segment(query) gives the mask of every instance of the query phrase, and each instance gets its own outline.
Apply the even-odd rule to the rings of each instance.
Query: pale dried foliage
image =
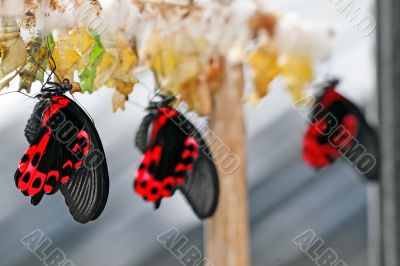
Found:
[[[105,85],[116,89],[113,99],[115,109],[123,108],[123,103],[133,89],[134,84],[138,81],[134,78],[135,68],[146,66],[154,72],[158,85],[163,92],[177,95],[192,108],[202,115],[209,115],[213,107],[213,96],[230,76],[226,70],[229,66],[242,65],[248,68],[252,78],[254,91],[246,98],[250,101],[257,101],[268,94],[270,84],[278,77],[282,77],[294,100],[302,97],[305,87],[314,79],[313,68],[315,64],[328,57],[330,36],[328,30],[323,29],[309,21],[292,15],[278,14],[258,1],[234,0],[229,2],[205,0],[193,1],[121,0],[64,0],[32,1],[13,0],[15,5],[19,2],[24,4],[25,11],[30,11],[20,19],[20,24],[25,28],[31,27],[43,35],[56,31],[64,43],[56,40],[54,53],[59,67],[58,74],[72,79],[74,71],[85,71],[82,75],[85,79],[83,91],[94,91]],[[92,21],[104,23],[105,27],[100,30],[94,27]],[[98,45],[94,45],[94,31],[101,34]],[[15,69],[21,66],[16,64],[8,66]],[[86,51],[79,51],[82,45],[86,47]],[[82,30],[86,28],[92,31]]]

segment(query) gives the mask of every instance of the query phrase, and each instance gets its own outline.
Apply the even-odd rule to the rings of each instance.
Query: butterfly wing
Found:
[[[183,175],[178,176],[175,170],[175,167],[178,163],[180,159],[179,157],[182,153],[184,149],[184,145],[183,141],[185,136],[182,132],[176,131],[175,126],[171,120],[170,120],[161,113],[152,123],[151,134],[151,139],[144,153],[144,155],[138,170],[137,171],[134,185],[136,192],[146,200],[155,203],[157,209],[161,202],[162,198],[172,196],[177,188],[178,185],[183,183],[184,179]]]
[[[24,132],[27,140],[28,140],[29,144],[31,144],[35,141],[39,134],[40,128],[41,130],[42,117],[46,108],[48,108],[49,102],[45,101],[39,101],[35,106],[30,118],[29,119],[25,128]]]
[[[35,205],[39,204],[44,194],[53,194],[58,191],[61,181],[61,177],[66,173],[62,170],[63,148],[61,144],[56,140],[50,128],[46,126],[42,126],[41,122],[44,115],[45,110],[50,110],[51,105],[48,101],[42,100],[36,105],[33,113],[28,121],[25,133],[28,140],[31,144],[20,161],[19,165],[14,177],[16,185],[24,195],[31,197],[31,203]]]
[[[31,145],[20,162],[19,167],[15,175],[15,181],[18,188],[26,195],[32,197],[31,203],[37,206],[44,194],[52,194],[61,189],[71,213],[78,222],[85,223],[98,217],[104,208],[108,195],[109,182],[107,166],[103,149],[99,136],[92,122],[82,109],[70,99],[64,96],[56,96],[49,100],[42,100],[35,106],[34,111],[26,126],[25,133],[27,140]]]
[[[358,130],[355,138],[365,149],[365,151],[373,156],[375,160],[375,164],[364,173],[364,175],[369,181],[378,180],[379,178],[380,161],[379,152],[378,136],[376,130],[369,125],[364,115],[360,109],[356,105],[349,101],[345,102],[348,112],[348,114],[353,116],[357,120],[357,124]],[[355,166],[360,158],[361,157],[355,156],[351,156],[350,160]]]
[[[217,206],[219,191],[217,172],[207,146],[201,136],[192,123],[191,123],[181,114],[170,108],[165,108],[160,111],[159,116],[153,120],[151,136],[149,144],[137,173],[135,184],[135,189],[144,199],[155,203],[157,208],[163,198],[172,196],[177,189],[181,190],[196,214],[201,219],[207,218],[213,214]],[[143,122],[142,125],[146,124],[148,122]]]
[[[61,191],[65,198],[66,203],[74,219],[81,223],[85,223],[98,218],[104,209],[108,198],[109,188],[109,180],[108,169],[105,154],[100,137],[93,123],[88,116],[75,102],[71,101],[69,110],[70,114],[69,118],[73,125],[81,125],[79,132],[85,132],[76,140],[78,144],[82,140],[89,145],[88,149],[84,151],[83,158],[74,164],[80,164],[72,174],[69,181],[61,185]],[[69,153],[70,161],[74,161],[74,152]],[[84,144],[83,151],[86,144]],[[74,145],[69,146],[73,147]]]
[[[149,143],[148,135],[149,129],[154,118],[155,117],[151,114],[147,114],[143,119],[136,134],[135,140],[135,144],[138,149],[143,153],[145,153]]]
[[[196,214],[200,219],[204,219],[213,215],[218,205],[219,189],[218,174],[211,156],[209,152],[203,148],[199,150],[199,157],[194,161],[193,170],[189,172],[185,184],[179,188],[185,196],[191,206]]]
[[[313,117],[313,122],[309,127],[305,135],[303,143],[303,159],[311,166],[315,168],[323,168],[329,166],[344,154],[349,149],[360,143],[366,148],[366,150],[374,155],[378,154],[377,140],[376,135],[372,128],[367,123],[364,116],[357,106],[337,92],[333,88],[329,88],[324,93],[317,101],[316,104],[323,108],[316,108]],[[377,178],[378,172],[378,163],[372,170],[365,175],[369,179],[373,179]],[[354,164],[358,158],[350,156],[350,159]],[[327,115],[329,115],[329,119],[335,119],[334,123],[328,121]],[[334,125],[333,127],[328,125]]]

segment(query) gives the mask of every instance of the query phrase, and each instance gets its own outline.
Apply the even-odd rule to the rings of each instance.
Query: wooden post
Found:
[[[244,84],[243,69],[242,65],[237,65],[232,67],[228,67],[227,73],[228,77],[214,99],[214,108],[211,123],[211,130],[222,142],[228,148],[230,153],[238,157],[238,161],[233,172],[227,171],[221,163],[220,156],[216,158],[220,179],[220,197],[218,209],[214,217],[207,222],[206,227],[206,258],[215,266],[245,266],[249,265],[248,207],[245,148],[246,139],[243,110],[243,97]],[[217,141],[211,143],[211,149],[214,151],[220,143]]]
[[[381,179],[382,237],[382,251],[383,263],[380,265],[389,266],[396,266],[400,265],[400,48],[400,16],[397,14],[400,9],[400,1],[396,0],[377,0],[376,2],[378,9],[378,34],[377,38],[378,48],[378,85],[380,97],[380,131],[382,165],[381,170]]]

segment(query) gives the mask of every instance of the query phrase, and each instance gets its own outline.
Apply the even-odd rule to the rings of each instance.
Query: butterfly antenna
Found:
[[[49,74],[45,68],[37,61],[30,50],[28,48],[28,52],[34,63],[42,70],[48,75],[49,75]]]
[[[48,77],[45,83],[42,83],[41,91],[45,86],[48,81],[49,81],[49,77],[51,77],[52,73],[48,73],[46,69],[37,61],[31,51],[28,48],[28,52],[34,63],[42,70],[48,75]]]
[[[52,54],[49,43],[49,36],[47,36],[46,39],[46,45],[49,61],[51,67],[51,63],[52,65],[51,75],[49,77],[47,82],[50,81],[52,73],[53,73],[61,84],[62,80],[57,74],[56,71],[57,68],[56,63],[52,55]]]
[[[137,102],[127,100],[126,102],[130,104],[140,108],[140,109],[144,109],[143,110],[147,108],[148,107],[144,106]]]
[[[15,93],[19,93],[25,96],[30,98],[35,99],[35,97],[33,96],[29,96],[31,95],[18,91],[10,91],[12,92],[8,92],[0,94],[0,96],[3,96],[9,94]]]

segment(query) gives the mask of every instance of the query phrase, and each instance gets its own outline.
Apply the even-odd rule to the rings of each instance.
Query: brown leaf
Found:
[[[7,78],[0,83],[0,91],[5,88],[9,87],[10,83],[18,74],[17,70],[11,77]]]
[[[102,9],[102,7],[99,1],[97,0],[89,0],[90,3],[96,11],[96,15],[99,16],[100,16]]]
[[[127,97],[123,94],[118,91],[119,90],[114,90],[112,97],[113,112],[115,112],[119,109],[123,110],[124,112],[125,108],[125,103],[127,99]]]
[[[128,97],[131,92],[132,94],[135,83],[128,83],[120,81],[117,81],[116,84],[116,90],[126,97]]]
[[[0,41],[0,56],[2,60],[0,66],[0,79],[2,79],[13,71],[18,69],[24,66],[26,62],[27,56],[26,46],[20,36],[16,37],[9,39],[6,38]]]
[[[45,46],[45,42],[42,37],[36,36],[29,41],[27,45],[29,52],[26,63],[19,72],[20,78],[19,86],[19,90],[25,90],[29,94],[32,84],[38,76],[39,64],[46,68],[45,63],[47,56],[47,50]]]
[[[77,82],[71,82],[72,88],[70,91],[71,94],[78,92],[82,92],[82,90],[81,85]]]
[[[56,11],[62,13],[66,10],[66,5],[63,3],[61,3],[57,0],[50,0],[50,4],[49,2],[51,8]]]
[[[222,86],[225,76],[225,61],[223,57],[219,56],[217,60],[213,59],[210,60],[208,66],[207,79],[207,83],[209,87],[211,94],[213,94],[219,90]]]
[[[271,13],[256,13],[254,17],[252,17],[249,23],[250,28],[253,30],[254,35],[257,35],[258,30],[265,30],[272,36],[274,35],[277,23],[277,17],[275,14]]]

